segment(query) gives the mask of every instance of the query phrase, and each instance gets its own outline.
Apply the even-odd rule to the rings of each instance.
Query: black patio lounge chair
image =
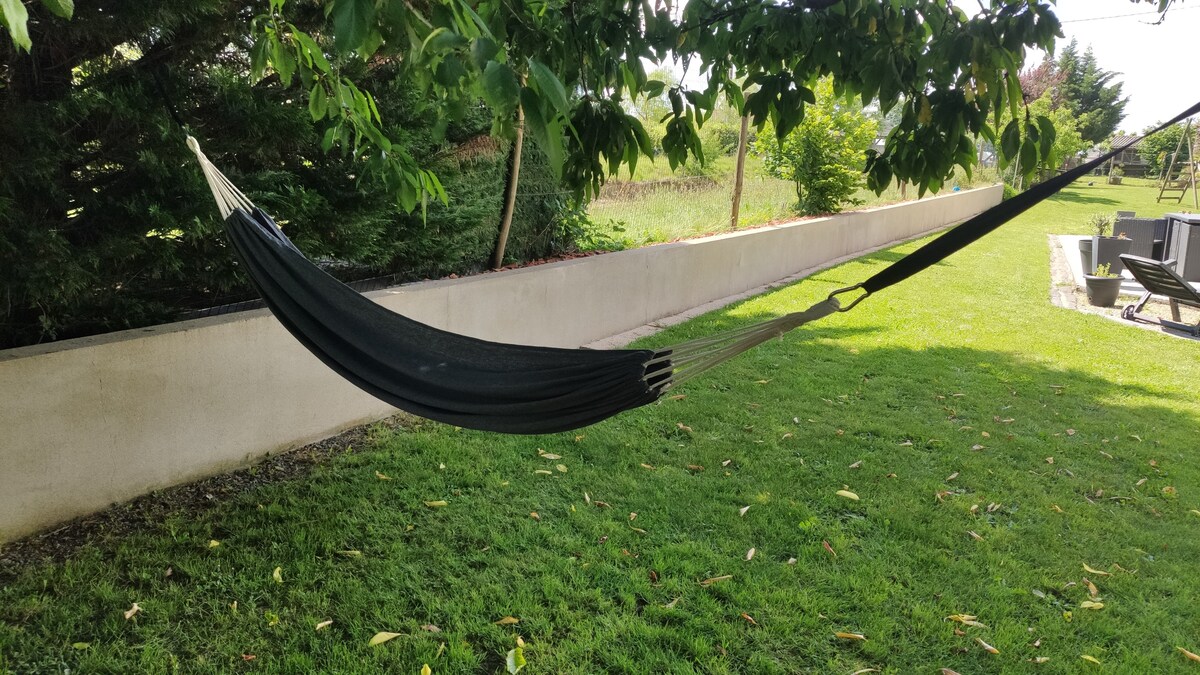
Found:
[[[1200,293],[1172,269],[1173,261],[1160,262],[1147,258],[1125,254],[1119,256],[1134,278],[1147,290],[1137,302],[1124,308],[1121,316],[1127,320],[1149,322],[1188,332],[1200,338],[1200,321],[1193,325],[1181,323],[1180,304],[1200,308]],[[1168,297],[1173,320],[1162,319],[1140,312],[1153,295]]]

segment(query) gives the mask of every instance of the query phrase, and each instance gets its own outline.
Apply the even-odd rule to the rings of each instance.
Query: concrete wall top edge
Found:
[[[597,258],[612,259],[627,256],[645,255],[648,251],[658,254],[672,249],[699,246],[728,239],[749,236],[763,231],[806,227],[832,220],[880,213],[904,207],[918,202],[909,201],[868,208],[820,217],[789,220],[737,231],[619,251],[575,258],[538,265],[495,272],[489,272],[453,279],[448,278],[413,282],[365,293],[366,297],[374,299],[448,286],[462,286],[494,280],[498,277],[542,273],[547,270],[591,263]],[[187,320],[9,349],[0,351],[0,363],[20,359],[84,348],[148,338],[165,334],[194,330],[231,323],[261,320],[271,317],[268,309],[255,309],[218,316]],[[999,184],[927,197],[918,201],[923,202],[956,198],[984,191],[1001,189]]]

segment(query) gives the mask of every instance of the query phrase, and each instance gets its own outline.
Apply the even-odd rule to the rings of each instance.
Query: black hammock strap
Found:
[[[530,434],[558,432],[585,426],[659,399],[668,389],[767,340],[839,311],[848,311],[864,298],[925,269],[980,238],[1115,156],[1122,147],[1051,179],[962,223],[856,286],[836,291],[807,310],[661,349],[584,350],[508,344],[482,340],[438,329],[391,311],[352,290],[307,260],[267,214],[258,208],[205,157],[194,137],[188,137],[188,145],[195,153],[247,273],[274,315],[311,353],[348,381],[385,402],[417,415],[468,428],[509,433]],[[1152,134],[1200,111],[1200,103],[1153,130]],[[844,307],[836,296],[856,290],[865,292]]]
[[[1135,146],[1146,138],[1200,112],[1200,101],[1168,121],[1149,131],[1129,145],[1122,146],[1040,183],[1017,195],[971,218],[878,272],[860,285],[868,295],[888,287],[924,270],[983,237],[1102,165],[1122,152]]]

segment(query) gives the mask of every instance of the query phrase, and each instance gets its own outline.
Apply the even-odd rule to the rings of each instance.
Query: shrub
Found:
[[[865,152],[873,141],[877,125],[858,106],[836,98],[830,80],[823,80],[816,86],[816,103],[805,107],[804,119],[780,142],[772,130],[765,129],[758,134],[754,149],[764,158],[764,166],[770,175],[794,182],[797,196],[797,211],[809,215],[838,212],[846,205],[860,203],[851,196],[864,185]]]

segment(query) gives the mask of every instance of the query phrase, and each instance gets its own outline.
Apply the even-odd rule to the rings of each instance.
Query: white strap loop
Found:
[[[187,145],[196,156],[222,217],[227,218],[234,210],[241,209],[249,213],[254,209],[253,203],[216,168],[203,153],[197,140],[189,135],[187,139]]]

